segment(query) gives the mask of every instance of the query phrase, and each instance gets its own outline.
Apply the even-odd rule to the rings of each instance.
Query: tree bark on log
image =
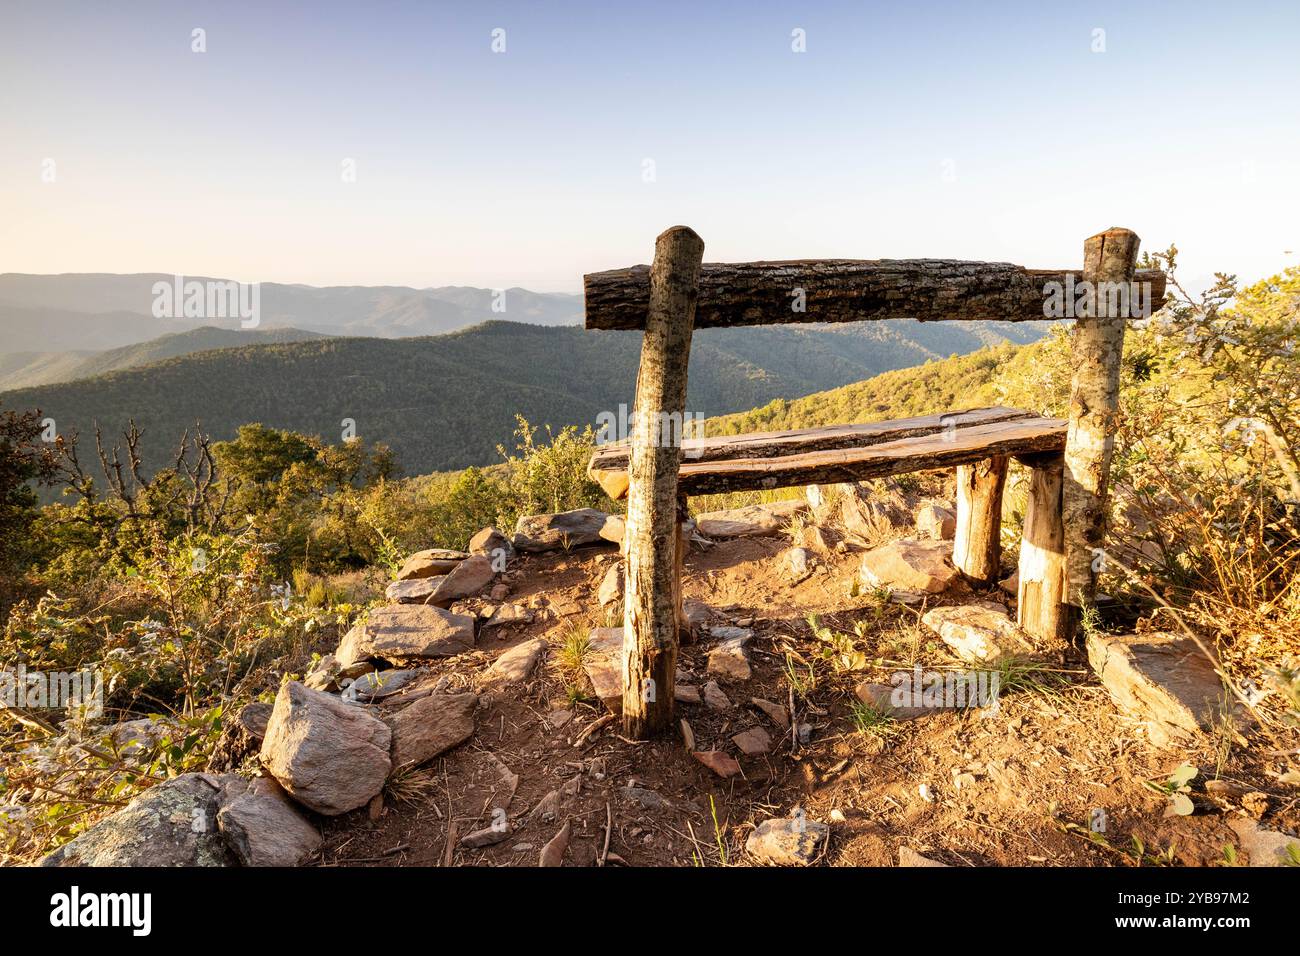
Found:
[[[956,529],[954,539],[953,563],[972,582],[985,586],[995,583],[1000,574],[1001,544],[1000,539],[1002,500],[1008,464],[1007,456],[995,456],[972,464],[959,466],[956,470]]]
[[[1021,628],[1032,636],[1054,644],[1067,643],[1072,639],[1077,620],[1077,611],[1065,602],[1065,556],[1062,511],[1063,455],[1021,459],[1029,468],[1029,487],[1019,561],[1017,619]]]
[[[716,263],[702,265],[695,328],[785,323],[846,322],[910,317],[922,321],[969,320],[1033,321],[1051,317],[1044,312],[1051,282],[1063,289],[1083,278],[1077,270],[1030,269],[1012,264],[933,259],[906,260],[807,260],[776,262]],[[644,329],[650,292],[650,267],[640,266],[589,274],[584,277],[586,329]],[[1165,275],[1158,270],[1146,270],[1136,278],[1150,284],[1148,301],[1154,310],[1164,300]]]
[[[675,672],[681,609],[680,556],[682,547],[679,521],[678,476],[687,386],[687,371],[704,241],[690,229],[678,225],[657,237],[635,399],[626,528],[627,562],[625,587],[622,715],[624,735],[636,740],[669,729],[673,723]]]
[[[1067,562],[1066,601],[1079,609],[1093,602],[1097,575],[1103,557],[1109,475],[1119,411],[1119,387],[1126,318],[1108,296],[1097,295],[1090,315],[1077,319],[1072,338],[1073,375],[1066,446],[1062,502]],[[1085,241],[1084,278],[1097,286],[1102,283],[1126,283],[1132,280],[1140,239],[1128,229],[1112,228]]]

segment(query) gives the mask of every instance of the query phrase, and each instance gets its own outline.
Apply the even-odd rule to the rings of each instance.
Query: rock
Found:
[[[654,790],[629,784],[620,791],[624,798],[646,810],[658,809],[671,806],[670,802]]]
[[[954,538],[956,527],[956,514],[954,510],[934,503],[927,503],[920,506],[915,513],[915,523],[916,531],[922,536],[938,540],[949,540]]]
[[[99,736],[109,738],[116,749],[122,756],[131,757],[139,756],[155,747],[161,742],[176,735],[176,726],[168,720],[145,717],[111,725],[99,731]]]
[[[456,601],[475,595],[492,582],[495,575],[491,559],[482,555],[474,555],[465,559],[452,571],[442,578],[438,586],[428,599],[428,603],[438,608],[446,608]]]
[[[686,599],[683,603],[683,609],[687,623],[693,628],[700,628],[704,626],[713,614],[712,609],[706,604],[700,601],[692,599]]]
[[[789,717],[785,706],[771,702],[761,698],[753,697],[751,703],[766,714],[776,725],[784,730],[789,729]]]
[[[758,825],[746,840],[746,851],[757,859],[770,864],[792,866],[805,866],[815,861],[822,852],[829,838],[829,828],[826,824],[797,817],[793,819],[770,819]]]
[[[467,549],[471,555],[480,555],[488,558],[496,571],[504,570],[504,566],[514,555],[515,549],[509,538],[498,529],[490,525],[482,529],[471,538]]]
[[[362,807],[380,792],[391,768],[390,750],[391,732],[385,724],[362,707],[291,681],[280,686],[260,754],[263,765],[296,801],[324,815],[334,816]]]
[[[782,560],[782,565],[788,581],[792,586],[799,583],[811,576],[815,559],[813,553],[806,547],[792,547],[783,553]]]
[[[1280,832],[1261,829],[1255,821],[1246,819],[1233,819],[1228,824],[1237,835],[1242,849],[1247,852],[1250,867],[1296,866],[1295,860],[1300,860],[1300,839]]]
[[[624,594],[624,579],[623,566],[621,562],[617,562],[608,569],[603,580],[598,592],[598,601],[603,608],[614,604],[622,599]]]
[[[396,603],[423,603],[434,594],[445,578],[445,574],[431,577],[416,578],[395,581],[388,585],[385,591],[386,600]]]
[[[999,587],[1005,592],[1013,596],[1018,596],[1019,573],[1018,570],[999,582]]]
[[[679,723],[686,751],[695,751],[695,739],[693,731],[688,721],[684,718],[680,718]]]
[[[715,681],[708,681],[703,688],[702,695],[705,704],[712,709],[721,711],[730,710],[733,704]]]
[[[702,700],[699,688],[691,685],[676,684],[674,688],[674,693],[675,701],[679,703],[695,704],[699,704]]]
[[[254,779],[246,791],[224,805],[217,814],[217,823],[232,851],[242,865],[259,867],[298,867],[318,850],[322,842],[318,829],[297,810],[279,786],[270,778]]]
[[[725,640],[709,652],[707,668],[707,672],[732,680],[750,680],[752,673],[747,646],[748,637],[736,636]],[[714,633],[723,629],[715,628]],[[737,628],[733,628],[729,630],[744,630]]]
[[[713,751],[692,751],[692,756],[723,779],[729,778],[740,772],[740,767],[737,761],[725,752],[715,750]]]
[[[932,860],[905,846],[899,848],[899,867],[947,867],[947,864]]]
[[[610,515],[595,509],[585,508],[561,513],[523,516],[518,519],[513,540],[514,546],[519,550],[536,553],[603,543],[607,540],[600,535]]]
[[[491,600],[498,601],[503,601],[510,593],[510,587],[504,583],[497,583],[490,589],[489,594]]]
[[[511,603],[505,603],[496,608],[486,622],[484,626],[501,626],[515,624],[524,624],[531,623],[534,618],[533,612],[519,604]]]
[[[624,517],[614,515],[608,515],[599,532],[601,538],[612,543],[621,545],[625,536],[626,524]]]
[[[900,539],[868,551],[862,555],[861,574],[862,582],[871,587],[889,587],[939,593],[945,590],[959,575],[951,563],[951,545],[943,542],[921,542],[914,539]]]
[[[587,652],[583,659],[583,667],[597,696],[612,713],[621,713],[623,689],[622,684],[622,663],[623,627],[609,628],[596,628],[591,631]]]
[[[394,771],[408,769],[420,765],[462,743],[473,735],[475,727],[473,717],[478,701],[477,695],[470,693],[453,694],[433,694],[417,700],[388,719],[388,723],[392,730],[392,766]]]
[[[753,632],[752,628],[730,625],[708,627],[709,634],[713,637],[725,641],[730,640],[747,641],[753,637]]]
[[[465,552],[442,549],[428,549],[411,554],[405,561],[395,577],[400,581],[440,576],[450,572],[469,555]]]
[[[422,672],[415,670],[385,670],[366,673],[353,681],[343,690],[342,697],[349,701],[372,702],[395,694],[410,685]]]
[[[474,648],[474,618],[426,605],[399,605],[382,606],[370,612],[367,619],[354,625],[347,633],[334,655],[344,667],[373,658],[400,664],[441,657],[454,656]]]
[[[838,521],[845,532],[870,543],[880,539],[884,535],[896,528],[904,526],[909,517],[909,511],[890,495],[881,496],[865,485],[841,486],[849,489],[839,498]]]
[[[481,848],[502,842],[510,836],[512,832],[507,821],[503,821],[501,826],[494,825],[466,834],[460,841],[461,845],[468,848]]]
[[[220,736],[212,751],[207,766],[208,771],[227,771],[236,769],[259,751],[273,707],[271,703],[253,702],[241,708],[232,719],[225,719]]]
[[[697,516],[696,523],[699,533],[709,538],[731,538],[749,536],[770,536],[779,534],[787,527],[794,516],[808,508],[803,500],[795,499],[702,514]]]
[[[1086,641],[1089,663],[1118,707],[1133,717],[1154,722],[1177,735],[1195,734],[1199,730],[1211,730],[1220,715],[1224,696],[1222,683],[1212,663],[1190,638],[1164,633],[1122,636],[1091,632]]]
[[[1009,616],[1004,606],[991,604],[949,606],[933,608],[922,616],[923,623],[936,633],[963,661],[974,664],[996,662],[1005,652],[1029,650],[1029,642]]]
[[[772,740],[768,733],[760,728],[752,728],[734,735],[731,739],[742,753],[748,756],[756,756],[770,752]]]
[[[502,653],[493,663],[485,675],[485,682],[499,682],[505,684],[515,684],[526,680],[536,666],[547,649],[548,645],[544,639],[538,638],[517,645]]]
[[[539,867],[557,867],[563,865],[563,858],[569,843],[571,832],[571,822],[566,820],[560,831],[541,850],[539,858]]]
[[[326,654],[310,667],[302,683],[314,690],[329,691],[338,690],[341,682],[348,680],[354,680],[376,669],[373,663],[364,660],[344,667],[334,654]]]
[[[862,682],[855,686],[855,695],[864,703],[878,711],[888,715],[897,720],[909,720],[923,715],[934,709],[918,705],[903,705],[895,704],[895,691],[901,689],[888,684]]]
[[[183,774],[146,790],[121,810],[103,819],[40,861],[41,867],[207,867],[231,865],[235,862],[217,828],[220,789],[203,774]]]

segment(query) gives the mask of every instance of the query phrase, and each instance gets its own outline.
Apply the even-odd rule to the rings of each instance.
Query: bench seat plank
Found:
[[[1024,410],[995,407],[862,425],[848,425],[683,441],[683,459],[679,474],[679,490],[692,495],[866,480],[887,475],[968,464],[995,455],[1025,455],[1063,451],[1068,422],[1039,416]],[[587,472],[614,499],[627,494],[627,442],[602,446],[593,456]]]

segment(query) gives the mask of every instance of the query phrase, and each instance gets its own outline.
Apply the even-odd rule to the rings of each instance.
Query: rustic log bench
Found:
[[[973,583],[986,586],[995,583],[1000,571],[1002,498],[1009,458],[1044,474],[1030,478],[1031,498],[1024,523],[1019,571],[1018,608],[1020,626],[1033,635],[1060,639],[1054,615],[1043,613],[1049,604],[1059,604],[1062,594],[1047,583],[1062,580],[1064,556],[1059,482],[1069,422],[1024,410],[997,406],[860,425],[846,425],[683,440],[677,488],[679,520],[685,520],[685,498],[690,495],[767,490],[793,486],[855,482],[917,471],[953,468],[957,470],[956,525],[952,563]],[[613,500],[625,498],[629,488],[629,444],[624,441],[601,445],[591,459],[587,472]]]
[[[1036,270],[1010,264],[946,260],[809,260],[743,263],[703,263],[704,242],[694,231],[678,225],[658,236],[653,263],[586,275],[584,286],[587,329],[644,329],[631,442],[597,451],[590,472],[616,498],[627,496],[622,718],[625,736],[640,738],[672,728],[677,645],[681,622],[682,519],[686,494],[853,481],[928,468],[957,468],[959,525],[953,562],[975,581],[989,582],[998,574],[1001,496],[1010,457],[1031,468],[1019,570],[1019,622],[1035,636],[1070,640],[1083,610],[1093,601],[1105,530],[1107,487],[1118,412],[1119,373],[1126,322],[1162,305],[1166,278],[1157,270],[1136,270],[1138,236],[1115,227],[1085,240],[1082,270]],[[664,423],[683,422],[692,329],[792,322],[840,322],[884,319],[1029,321],[1074,316],[1069,422],[1004,408],[980,409],[914,420],[700,440],[661,440]]]

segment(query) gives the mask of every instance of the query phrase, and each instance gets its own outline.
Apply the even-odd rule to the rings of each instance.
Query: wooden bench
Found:
[[[953,561],[968,577],[985,582],[996,577],[999,562],[1001,501],[1008,460],[1014,456],[1031,469],[1019,568],[1020,625],[1039,638],[1071,639],[1081,611],[1093,601],[1106,524],[1106,494],[1118,412],[1119,374],[1126,322],[1163,304],[1165,276],[1136,269],[1139,240],[1130,230],[1115,227],[1086,239],[1081,270],[1037,270],[1009,264],[930,259],[703,263],[704,241],[691,229],[677,225],[657,237],[653,263],[586,275],[584,283],[587,329],[644,329],[630,445],[602,447],[591,461],[590,472],[614,498],[627,497],[622,719],[624,735],[637,739],[672,729],[678,636],[681,626],[681,522],[687,494],[844,482],[928,468],[956,467],[958,522]],[[904,421],[681,442],[680,434],[660,441],[661,424],[684,421],[692,329],[786,322],[839,322],[882,319],[1027,321],[1074,315],[1069,423],[1014,409],[982,409]],[[1057,311],[1069,295],[1071,311]]]
[[[1061,477],[1068,422],[1019,409],[996,406],[884,422],[682,440],[683,460],[678,473],[679,519],[685,520],[685,496],[860,481],[916,471],[951,468],[957,470],[956,525],[952,563],[973,583],[986,586],[996,582],[1001,566],[1001,509],[1008,460],[1014,458],[1031,469],[1030,492],[1021,545],[1018,594],[1018,620],[1023,629],[1036,636],[1061,640],[1057,610],[1062,597],[1064,541],[1061,519]],[[629,444],[625,441],[602,445],[592,456],[587,472],[612,499],[626,498],[629,487]]]

